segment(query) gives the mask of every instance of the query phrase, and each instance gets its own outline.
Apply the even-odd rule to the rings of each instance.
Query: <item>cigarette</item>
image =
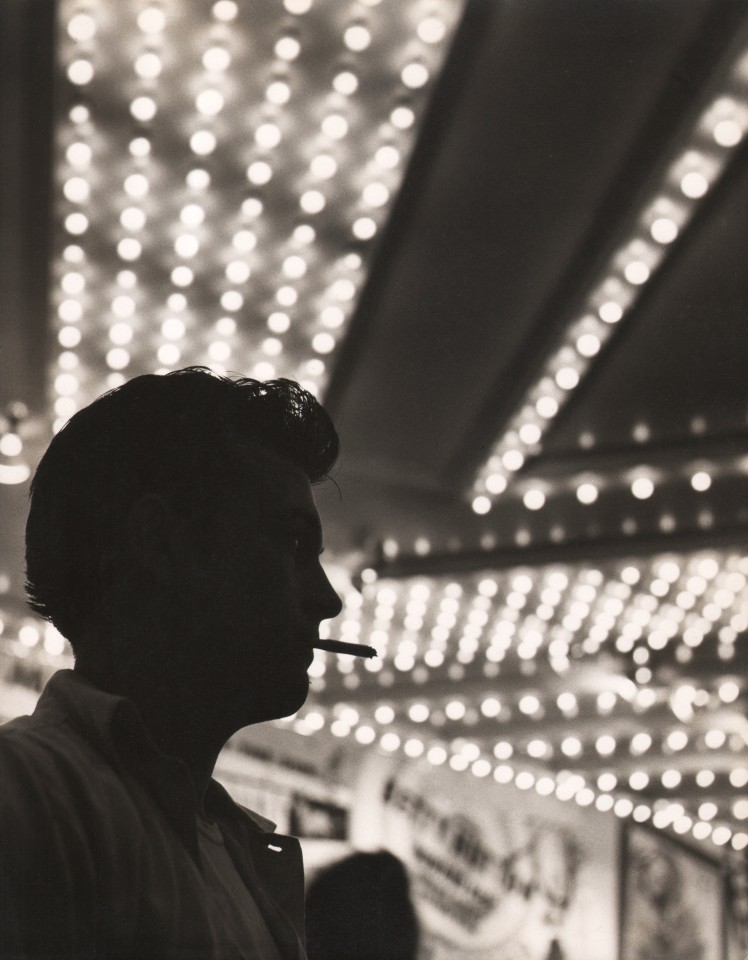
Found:
[[[372,647],[364,645],[344,642],[335,640],[320,640],[313,645],[317,649],[333,653],[353,655],[370,659],[378,656],[377,651]]]

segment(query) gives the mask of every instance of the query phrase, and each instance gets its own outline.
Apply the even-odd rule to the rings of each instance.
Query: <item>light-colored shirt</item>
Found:
[[[265,960],[282,960],[266,922],[251,894],[242,880],[226,850],[222,834],[216,823],[198,817],[198,842],[202,869],[210,896],[211,912],[216,930],[216,937],[226,944],[226,952],[238,958],[261,957]]]
[[[303,871],[298,841],[272,832],[272,823],[236,805],[221,786],[212,780],[205,797],[205,814],[216,825],[212,836],[222,849],[217,861],[202,842],[191,776],[184,762],[161,753],[150,739],[131,701],[99,691],[72,670],[55,673],[45,689],[33,714],[0,726],[0,956],[1,960],[89,958],[112,960],[303,960]]]

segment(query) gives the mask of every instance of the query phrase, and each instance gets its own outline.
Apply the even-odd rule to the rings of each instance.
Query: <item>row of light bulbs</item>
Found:
[[[715,479],[733,475],[744,476],[748,471],[748,458],[736,457],[717,464],[713,463],[667,469],[645,465],[635,467],[615,475],[599,476],[581,475],[551,482],[535,480],[528,480],[516,489],[520,500],[526,510],[535,512],[544,509],[550,498],[572,491],[579,503],[588,506],[597,502],[603,491],[627,489],[634,500],[646,501],[652,498],[658,489],[668,488],[672,483],[685,479],[694,492],[704,493],[710,490]],[[494,503],[488,495],[478,495],[471,504],[476,514],[487,514]],[[525,461],[515,458],[518,465]]]
[[[571,319],[564,336],[564,343],[546,361],[537,380],[529,387],[514,416],[476,475],[471,494],[473,511],[484,515],[508,487],[509,480],[540,448],[543,436],[580,383],[665,258],[669,246],[681,235],[701,201],[713,188],[748,129],[748,53],[743,53],[736,61],[722,89],[697,118],[687,143],[665,171],[661,183],[638,217],[636,227],[611,258],[580,314]],[[647,499],[655,489],[652,476],[634,477],[631,488],[633,496]],[[596,497],[594,483],[584,485],[581,502],[593,502]],[[542,491],[530,493],[531,510],[542,507]],[[697,478],[695,490],[708,481],[704,477]]]
[[[469,676],[497,677],[505,660],[522,675],[532,676],[543,661],[560,677],[569,671],[572,658],[594,657],[607,648],[613,656],[632,656],[638,683],[645,684],[651,679],[650,656],[670,645],[676,645],[675,657],[685,664],[708,636],[717,636],[718,654],[727,665],[734,657],[737,637],[748,628],[748,605],[744,597],[748,567],[748,557],[730,551],[707,551],[686,557],[665,555],[642,562],[621,562],[606,573],[594,568],[542,568],[508,572],[504,577],[477,575],[462,583],[436,578],[417,578],[413,581],[377,581],[361,595],[352,589],[345,594],[343,613],[334,628],[345,641],[370,643],[387,659],[369,660],[358,670],[349,658],[337,657],[331,661],[347,689],[357,689],[368,674],[383,687],[392,686],[399,674],[410,676],[415,682],[426,683],[435,670],[444,669],[455,682]],[[690,718],[698,692],[683,686],[671,705],[677,717]],[[335,682],[323,658],[312,667],[314,678]],[[732,688],[729,682],[723,689],[724,698]]]
[[[290,375],[317,394],[326,380],[331,357],[343,336],[364,275],[365,245],[376,236],[399,184],[425,91],[438,68],[459,10],[445,0],[419,0],[411,5],[418,16],[402,18],[409,31],[393,40],[387,13],[354,5],[340,24],[340,60],[328,90],[307,83],[304,15],[314,7],[290,0],[263,69],[268,78],[258,103],[238,103],[234,92],[247,32],[239,5],[228,0],[209,5],[209,19],[200,58],[202,71],[178,77],[179,92],[168,87],[169,58],[174,58],[181,10],[176,6],[131,4],[118,15],[124,33],[133,17],[130,78],[107,75],[106,32],[111,27],[101,7],[69,2],[61,8],[66,40],[63,58],[70,83],[88,98],[71,106],[67,127],[61,131],[63,223],[68,239],[59,265],[58,336],[61,348],[54,379],[57,426],[103,386],[117,386],[143,362],[162,371],[187,363],[204,362],[218,372],[239,368],[261,379]],[[128,93],[132,128],[128,160],[114,155],[116,144],[101,141],[106,128],[96,123],[96,95],[105,81]],[[96,198],[109,149],[119,185],[117,226],[98,221]],[[372,76],[390,89],[391,105],[381,124],[362,129],[366,85]],[[168,168],[158,152],[158,123],[164,115],[186,132],[185,153]],[[96,272],[102,231],[109,234],[115,251],[114,285]],[[160,306],[142,275],[152,271],[155,256],[171,287]],[[274,219],[279,204],[298,203],[285,237]],[[89,301],[102,299],[110,290],[106,332],[99,317],[89,318]],[[396,45],[381,64],[366,55],[383,37]],[[245,186],[225,180],[227,164],[232,172],[245,155]],[[205,308],[193,295],[207,283],[216,302]],[[182,188],[173,172],[190,155],[193,161]],[[178,107],[181,89],[194,90],[192,106]],[[182,195],[172,223],[164,217],[170,200]],[[238,210],[223,214],[229,195],[239,195]],[[95,382],[103,361],[108,372],[105,384]],[[227,239],[221,234],[232,216],[236,222]],[[306,172],[289,173],[292,163],[306,164]],[[172,246],[171,261],[161,253],[165,241]],[[259,76],[258,57],[253,50],[253,76]],[[383,99],[379,94],[374,112],[381,115]],[[242,136],[246,116],[254,124]],[[196,317],[219,314],[211,323]]]
[[[327,717],[321,708],[313,707],[280,723],[291,726],[300,735],[312,735],[329,724],[330,734],[342,739],[352,736],[357,743],[365,747],[376,745],[385,755],[401,751],[409,760],[426,762],[435,767],[446,765],[456,773],[469,772],[479,779],[492,778],[502,786],[512,784],[521,791],[533,789],[542,796],[553,796],[562,801],[573,801],[583,807],[593,806],[601,812],[612,812],[620,818],[631,818],[638,822],[651,822],[660,829],[672,828],[678,834],[690,833],[698,840],[710,839],[717,846],[729,845],[738,852],[748,846],[748,834],[742,830],[736,830],[722,822],[713,823],[720,811],[712,801],[701,802],[696,812],[688,813],[683,803],[676,800],[658,799],[651,803],[641,802],[624,794],[614,795],[619,786],[617,777],[610,773],[601,773],[592,787],[581,774],[564,770],[556,773],[542,772],[507,762],[512,755],[511,744],[498,744],[497,763],[485,755],[478,744],[458,740],[451,744],[404,735],[391,730],[380,734],[370,723],[359,723],[358,710],[346,705],[338,705],[335,718]],[[738,788],[748,783],[748,768],[736,767],[730,774],[730,783]],[[731,814],[739,820],[748,818],[748,803],[736,799]],[[711,771],[702,771],[705,783]],[[643,789],[643,784],[638,788],[628,782],[629,789]]]

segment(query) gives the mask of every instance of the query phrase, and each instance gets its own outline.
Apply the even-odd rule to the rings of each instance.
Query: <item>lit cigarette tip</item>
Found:
[[[321,640],[314,644],[315,649],[333,653],[339,653],[362,657],[370,659],[378,656],[377,652],[373,647],[333,640]]]

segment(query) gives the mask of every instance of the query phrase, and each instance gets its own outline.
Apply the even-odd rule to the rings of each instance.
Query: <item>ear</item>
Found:
[[[184,534],[182,524],[169,505],[161,496],[147,493],[134,502],[128,512],[126,523],[126,533],[129,550],[141,567],[149,572],[159,583],[167,584],[179,579],[184,563]]]

